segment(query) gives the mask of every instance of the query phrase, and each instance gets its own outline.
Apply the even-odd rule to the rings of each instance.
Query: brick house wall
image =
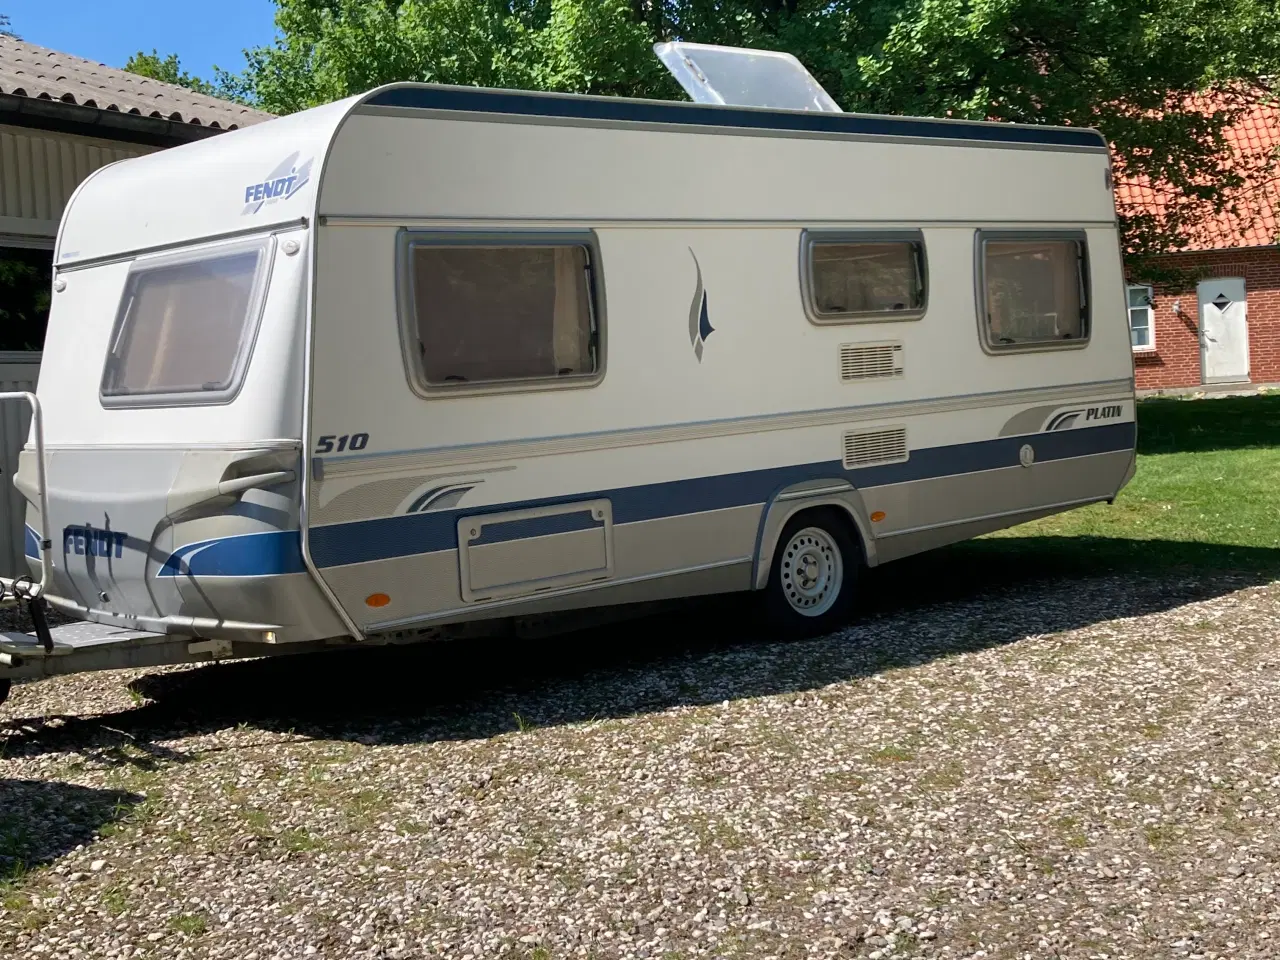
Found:
[[[1221,277],[1243,277],[1245,282],[1250,361],[1250,380],[1254,383],[1280,383],[1280,247],[1258,247],[1203,251],[1172,255],[1168,264],[1202,279]],[[1154,288],[1155,349],[1134,351],[1136,386],[1139,390],[1195,386],[1201,383],[1201,368],[1196,279],[1183,286]],[[1181,313],[1175,313],[1174,305],[1180,299]]]

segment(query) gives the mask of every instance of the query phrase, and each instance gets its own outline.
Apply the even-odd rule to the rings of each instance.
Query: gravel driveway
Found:
[[[1113,578],[1034,587],[875,613],[839,635],[787,646],[756,637],[735,605],[552,640],[422,648],[63,678],[19,686],[0,712],[0,870],[29,871],[0,889],[0,957],[227,957],[231,958],[620,957],[1279,957],[1280,651],[1280,586],[1228,580]]]

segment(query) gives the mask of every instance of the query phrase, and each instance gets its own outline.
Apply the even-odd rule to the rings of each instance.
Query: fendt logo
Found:
[[[243,215],[256,213],[262,206],[290,198],[309,182],[313,159],[309,159],[303,163],[298,164],[299,152],[294,152],[277,166],[265,179],[245,186]]]
[[[125,532],[102,529],[96,529],[89,525],[72,525],[64,528],[64,555],[84,555],[107,558],[122,558],[123,548],[128,536]]]

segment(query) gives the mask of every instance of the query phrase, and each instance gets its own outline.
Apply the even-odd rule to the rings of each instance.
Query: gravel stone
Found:
[[[874,613],[840,633],[804,643],[775,643],[734,607],[597,629],[569,638],[478,641],[167,669],[138,669],[17,684],[0,711],[0,878],[0,956],[22,958],[325,960],[795,958],[1273,958],[1280,927],[1280,584],[1253,585],[1243,578],[1101,577]]]

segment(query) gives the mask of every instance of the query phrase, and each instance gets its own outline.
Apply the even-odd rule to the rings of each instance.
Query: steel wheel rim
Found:
[[[808,527],[796,532],[787,543],[782,552],[780,570],[780,579],[783,595],[791,609],[802,616],[818,617],[830,610],[839,596],[843,583],[843,563],[840,550],[832,535],[822,528]]]

